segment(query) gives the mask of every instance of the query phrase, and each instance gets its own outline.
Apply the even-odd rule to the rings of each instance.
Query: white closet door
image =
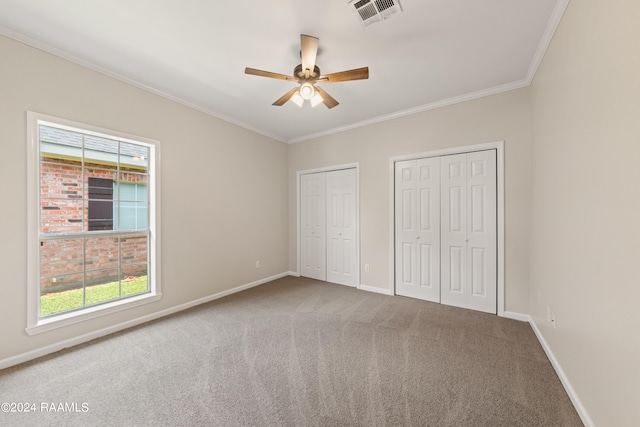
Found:
[[[326,249],[325,245],[326,231],[326,175],[322,173],[301,175],[300,179],[301,190],[300,205],[301,229],[301,276],[322,280],[326,280]]]
[[[441,279],[441,302],[444,304],[468,308],[496,314],[497,304],[496,298],[497,292],[496,192],[496,159],[494,150],[477,152],[446,156],[441,157],[441,258],[442,262]]]
[[[468,254],[469,288],[467,307],[476,310],[492,313],[496,313],[497,307],[497,208],[496,157],[495,150],[467,153],[467,200],[468,210],[467,224],[468,235],[467,250]]]
[[[344,285],[357,286],[357,241],[356,173],[355,169],[342,170],[327,172],[327,281]]]
[[[396,240],[395,244],[396,268],[396,294],[437,302],[440,302],[440,158],[435,157],[416,160],[403,161],[395,163],[395,190]]]

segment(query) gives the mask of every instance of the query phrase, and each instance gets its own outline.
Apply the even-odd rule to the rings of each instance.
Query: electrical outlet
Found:
[[[255,268],[260,268],[260,261],[256,261],[255,264]]]
[[[370,267],[369,264],[365,264],[364,269],[365,267],[365,272],[369,272],[370,271]]]

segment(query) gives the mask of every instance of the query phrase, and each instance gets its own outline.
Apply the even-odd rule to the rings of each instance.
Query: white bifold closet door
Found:
[[[395,172],[396,193],[395,197],[396,227],[396,294],[437,302],[440,302],[440,158],[434,157],[422,159],[397,162]]]
[[[300,208],[301,224],[301,275],[303,276],[345,285],[356,286],[358,265],[357,256],[357,186],[355,169],[340,170],[301,175],[301,204]]]
[[[441,260],[442,264],[441,279],[441,303],[492,313],[497,312],[497,257],[496,190],[496,161],[495,150],[490,150],[441,157]]]
[[[308,174],[300,176],[301,182],[300,214],[301,220],[301,228],[300,232],[301,246],[301,276],[322,280],[326,280],[326,174],[322,173],[316,174]]]
[[[496,154],[495,149],[475,152],[396,162],[395,178],[396,294],[492,313],[497,312],[497,289]]]
[[[353,286],[357,286],[357,247],[356,243],[357,233],[356,227],[357,223],[356,196],[356,169],[351,169],[327,172],[327,278],[329,282]]]

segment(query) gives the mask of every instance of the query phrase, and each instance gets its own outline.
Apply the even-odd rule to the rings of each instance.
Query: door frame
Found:
[[[296,274],[300,277],[301,269],[301,248],[300,244],[301,234],[301,206],[300,179],[301,175],[325,172],[329,172],[348,169],[355,169],[356,173],[356,262],[356,289],[360,286],[360,199],[360,189],[359,162],[323,167],[296,171],[296,270]]]
[[[504,184],[504,140],[486,143],[448,148],[412,154],[395,156],[390,158],[389,167],[390,199],[390,234],[389,254],[390,264],[390,276],[391,294],[395,295],[395,198],[395,163],[400,161],[464,153],[494,149],[496,150],[496,168],[497,190],[496,196],[497,208],[497,302],[497,316],[505,317],[504,296]]]

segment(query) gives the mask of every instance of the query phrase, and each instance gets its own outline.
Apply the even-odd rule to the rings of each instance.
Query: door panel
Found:
[[[492,313],[497,313],[497,228],[496,203],[497,197],[496,182],[496,154],[495,150],[467,153],[467,167],[470,172],[468,179],[470,209],[468,220],[468,250],[470,254],[468,270],[470,271],[472,287],[468,296],[467,307],[476,310]]]
[[[300,272],[301,276],[308,277],[320,280],[326,280],[326,262],[325,258],[326,254],[325,242],[326,230],[326,208],[325,204],[326,196],[326,179],[324,174],[308,174],[300,176],[300,181],[301,203],[300,207],[301,225],[301,261]]]
[[[471,289],[472,295],[479,296],[481,297],[486,295],[486,267],[487,267],[485,259],[486,250],[483,248],[471,248]]]
[[[467,178],[466,167],[466,153],[441,157],[441,166],[442,170],[441,181],[442,200],[441,204],[442,210],[441,215],[442,219],[441,228],[441,258],[442,266],[441,285],[442,289],[441,300],[443,304],[466,307],[467,282],[466,265],[466,241],[467,227],[466,214],[467,210],[466,185]]]
[[[447,293],[455,294],[448,297],[454,299],[456,295],[461,296],[464,292],[464,273],[465,261],[464,263],[465,253],[464,248],[459,246],[449,246],[449,280],[445,283],[448,284]]]
[[[402,268],[400,274],[401,272],[401,284],[406,285],[411,285],[413,282],[413,261],[414,257],[413,252],[414,246],[413,241],[409,243],[402,243],[402,248],[401,252],[402,260],[401,264]]]
[[[356,169],[341,170],[326,172],[328,210],[331,218],[327,228],[327,236],[332,243],[328,249],[327,264],[327,281],[352,286],[357,286],[357,247],[356,242],[357,234],[356,173]]]
[[[495,150],[482,151],[442,157],[443,169],[449,172],[442,175],[443,213],[441,249],[443,266],[450,266],[442,269],[442,303],[496,314],[497,306],[497,260],[496,195],[496,163]]]
[[[395,163],[395,176],[396,196],[395,205],[396,227],[395,235],[396,269],[396,294],[438,302],[440,301],[440,255],[439,251],[440,219],[440,167],[438,157],[400,162]]]
[[[432,245],[426,244],[419,244],[420,264],[420,283],[419,281],[421,287],[430,287],[434,286],[432,274],[433,267],[432,262]]]

